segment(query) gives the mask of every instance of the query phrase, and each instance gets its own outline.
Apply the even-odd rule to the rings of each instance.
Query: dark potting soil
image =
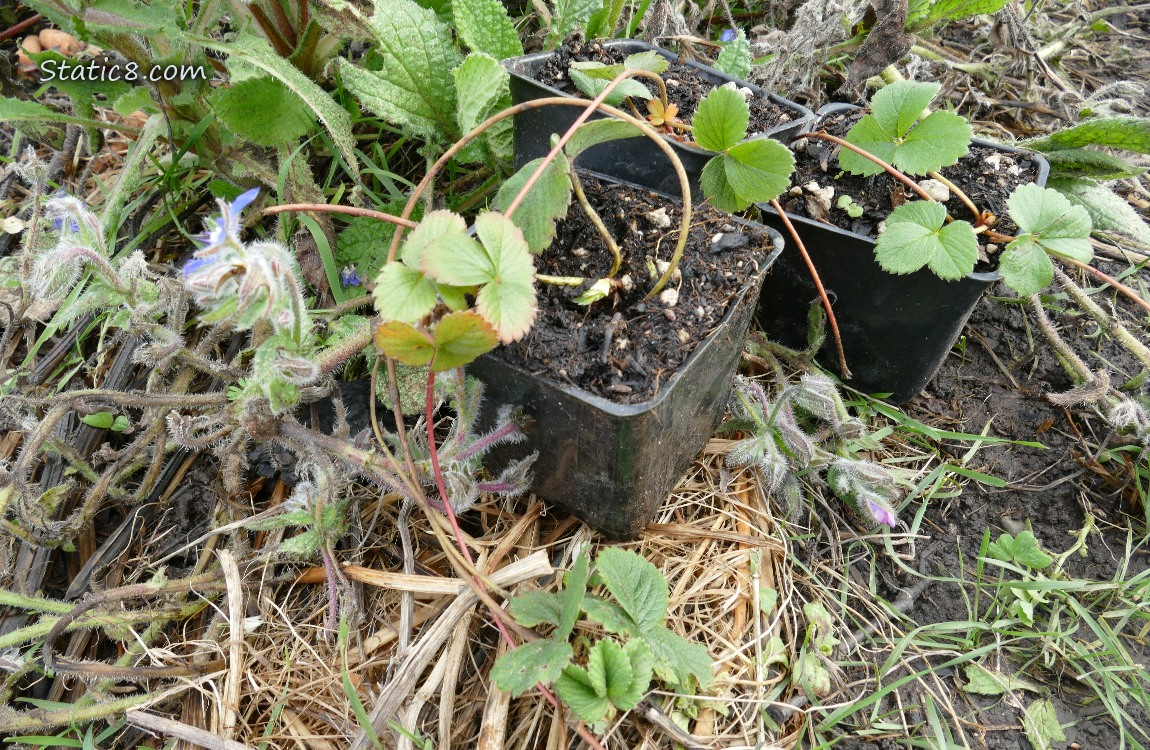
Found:
[[[532,329],[521,341],[497,350],[502,359],[560,384],[573,385],[618,403],[640,403],[653,397],[691,353],[722,321],[731,302],[755,275],[772,247],[766,228],[736,225],[729,216],[706,206],[694,207],[689,239],[678,269],[682,279],[672,279],[658,297],[643,301],[655,280],[649,273],[647,264],[670,259],[677,241],[681,204],[641,188],[604,182],[584,173],[581,178],[589,201],[619,245],[624,261],[616,278],[632,287],[585,307],[572,301],[586,288],[539,284],[539,311]],[[537,272],[557,276],[580,276],[592,280],[607,276],[613,259],[603,240],[579,205],[574,202],[567,218],[558,223],[556,241],[536,260]]]
[[[599,43],[570,40],[558,49],[536,75],[540,82],[575,96],[584,97],[569,78],[568,71],[572,62],[600,62],[608,65],[622,63],[627,56],[622,50],[605,48]],[[716,85],[687,64],[674,62],[662,75],[667,87],[668,101],[678,107],[678,118],[689,123],[700,102]],[[794,119],[795,113],[787,108],[776,104],[764,95],[749,99],[750,117],[748,134],[761,133]],[[648,79],[638,78],[641,82],[654,92],[655,83]],[[635,102],[641,114],[646,114],[645,103]]]
[[[868,177],[841,172],[837,159],[838,146],[827,141],[811,138],[797,142],[795,171],[790,192],[779,199],[785,210],[872,238],[878,236],[877,228],[898,205],[919,197],[885,172]],[[1001,233],[1012,234],[1017,229],[1007,215],[1007,198],[1017,186],[1033,182],[1038,174],[1037,163],[1028,155],[972,145],[968,154],[955,165],[939,170],[941,174],[964,191],[978,208],[991,211],[999,218],[993,229]],[[852,125],[867,114],[862,110],[830,115],[817,123],[815,130],[822,129],[832,135],[844,137]],[[945,205],[949,214],[957,219],[972,220],[971,212],[953,192]],[[864,210],[862,216],[854,219],[837,206],[838,197],[845,194]],[[805,186],[813,181],[820,187],[834,187],[829,209]]]

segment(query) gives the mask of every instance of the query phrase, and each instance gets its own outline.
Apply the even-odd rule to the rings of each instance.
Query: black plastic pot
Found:
[[[602,144],[588,149],[579,157],[578,165],[586,169],[640,185],[674,197],[680,194],[679,182],[665,154],[649,139],[638,137]],[[514,143],[516,166],[521,167],[533,159],[545,156],[551,148],[551,135],[564,133],[582,112],[577,107],[549,106],[525,111],[515,116]],[[705,65],[687,60],[686,65],[699,71],[702,78],[718,85],[730,82],[749,88],[758,96],[767,95],[771,101],[792,111],[793,118],[772,128],[762,135],[786,142],[809,127],[815,116],[809,109]],[[534,77],[555,52],[544,52],[503,61],[511,75],[510,90],[514,104],[541,98],[570,95],[539,82]],[[693,198],[700,199],[699,177],[705,165],[715,154],[665,137],[682,162],[690,181]],[[654,50],[673,63],[679,58],[675,53],[635,40],[610,40],[602,42],[604,48],[621,50],[625,54]],[[605,116],[596,112],[594,119]]]
[[[544,374],[529,372],[500,360],[497,351],[479,358],[467,370],[486,384],[484,414],[493,415],[503,404],[522,408],[530,419],[526,430],[528,441],[494,450],[490,464],[497,467],[538,450],[539,456],[532,471],[532,492],[570,512],[611,539],[628,539],[640,534],[720,422],[766,270],[780,256],[784,242],[778,232],[770,232],[775,248],[730,306],[723,320],[664,384],[654,398],[639,404],[618,404],[578,388],[549,381]]]
[[[1001,277],[997,271],[972,273],[956,281],[944,281],[926,269],[905,276],[885,272],[874,258],[874,239],[800,216],[788,213],[808,252],[831,299],[841,334],[846,361],[853,376],[846,384],[869,393],[890,393],[886,400],[898,404],[910,400],[923,389],[941,365],[984,291]],[[806,348],[809,305],[819,298],[806,264],[795,247],[776,262],[762,289],[757,317],[760,326],[769,338],[789,347]],[[838,373],[838,359],[830,333],[817,359],[831,371]],[[786,228],[773,208],[762,204],[762,222],[784,233]],[[1045,185],[1050,165],[1041,156],[1028,152],[1038,169],[1036,184]],[[975,144],[1019,154],[1025,150],[974,138]],[[856,107],[852,105],[830,105],[818,111],[819,118]]]

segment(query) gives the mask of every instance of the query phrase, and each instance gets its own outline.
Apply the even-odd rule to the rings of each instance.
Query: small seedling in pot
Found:
[[[852,197],[846,194],[839,195],[836,205],[839,209],[844,211],[852,218],[858,218],[862,216],[864,212],[862,207],[856,203]]]

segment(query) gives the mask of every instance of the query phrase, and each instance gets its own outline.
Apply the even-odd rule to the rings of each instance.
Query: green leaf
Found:
[[[990,543],[987,548],[987,552],[992,558],[1007,562],[1014,562],[1032,569],[1042,569],[1050,565],[1054,561],[1051,556],[1042,551],[1032,531],[1026,530],[1015,536],[1004,533],[994,542]]]
[[[1031,241],[1036,242],[1046,251],[1087,263],[1094,257],[1089,241],[1092,225],[1089,214],[1080,206],[1074,206],[1056,190],[1029,184],[1017,188],[1008,199],[1009,214],[1021,231],[1031,236]]]
[[[434,333],[435,353],[431,366],[433,371],[441,372],[451,370],[469,364],[481,355],[495,348],[500,341],[493,327],[474,311],[451,312],[444,316],[436,325]]]
[[[1061,130],[1044,137],[1025,142],[1025,146],[1041,151],[1050,151],[1082,147],[1089,145],[1109,147],[1146,154],[1150,153],[1150,119],[1131,117],[1112,117],[1086,120],[1072,127]]]
[[[63,124],[74,124],[90,127],[104,128],[109,127],[108,123],[92,119],[63,114],[37,102],[0,97],[0,122],[13,126],[36,138],[42,138],[51,131],[52,126]],[[119,129],[137,133],[136,129],[120,127]]]
[[[585,722],[594,723],[606,717],[611,708],[609,699],[597,693],[588,672],[577,665],[571,664],[566,667],[555,683],[555,689],[563,703],[577,716]]]
[[[587,149],[596,145],[611,141],[641,136],[642,132],[629,122],[608,118],[586,122],[580,126],[568,141],[564,148],[567,157],[572,163]]]
[[[388,356],[410,366],[421,366],[430,363],[435,353],[435,346],[431,338],[407,323],[395,319],[377,326],[373,337],[378,348]]]
[[[544,49],[553,49],[576,30],[586,24],[592,15],[603,6],[603,0],[553,0],[548,34],[544,43]]]
[[[650,648],[653,658],[653,670],[664,681],[681,688],[686,689],[690,687],[691,676],[697,681],[699,690],[705,690],[713,679],[711,658],[707,650],[703,645],[693,642],[661,626],[644,632],[643,637]]]
[[[373,292],[375,307],[384,321],[400,321],[409,323],[419,321],[433,309],[438,299],[436,284],[421,272],[400,262],[394,262],[386,265],[376,279],[376,286]]]
[[[873,115],[866,115],[849,130],[845,140],[887,163],[891,163],[895,153],[897,136],[893,130],[887,131]],[[883,172],[883,167],[847,148],[842,148],[838,155],[839,166],[845,171],[857,175],[870,176]]]
[[[449,27],[439,21],[433,11],[421,7],[411,0],[390,0],[376,3],[374,15],[369,19],[368,28],[376,43],[381,65],[379,71],[370,71],[357,67],[343,59],[339,59],[339,69],[346,87],[372,112],[412,134],[437,143],[456,136],[456,91],[453,79],[445,74],[461,62],[453,43]]]
[[[284,540],[277,549],[280,553],[293,556],[304,557],[310,556],[316,553],[322,545],[324,540],[322,533],[315,529],[310,529],[290,538]]]
[[[509,83],[509,72],[494,58],[484,53],[471,53],[453,73],[457,95],[456,116],[461,133],[467,133],[496,112],[510,105]],[[512,119],[508,118],[497,123],[480,135],[478,141],[473,141],[460,153],[460,160],[465,162],[488,161],[484,153],[484,148],[495,162],[510,159],[513,153],[512,139],[513,129]]]
[[[749,119],[749,108],[746,101],[741,94],[731,89],[719,87],[711,90],[701,102],[692,121],[694,129],[694,138],[701,147],[710,151],[723,152],[739,143],[746,135]]]
[[[921,117],[940,89],[940,84],[931,82],[920,82],[900,80],[883,87],[872,97],[871,106],[872,116],[876,118],[882,130],[896,137],[904,137]]]
[[[586,595],[582,603],[582,607],[588,619],[600,624],[609,632],[623,636],[640,636],[639,625],[620,607],[616,604],[592,595]]]
[[[735,78],[746,79],[750,73],[752,60],[750,46],[744,31],[740,28],[736,32],[736,39],[723,46],[713,65],[717,69]]]
[[[629,97],[639,99],[648,100],[652,98],[650,91],[643,83],[631,77],[620,82],[603,101],[608,104],[614,106],[619,106]],[[571,80],[580,91],[592,98],[596,97],[609,85],[610,79],[604,79],[589,75],[587,71],[578,69],[573,65],[568,74]]]
[[[338,234],[335,256],[338,266],[352,265],[363,279],[375,279],[386,262],[387,247],[395,231],[395,225],[368,217],[354,217]],[[381,210],[392,212],[392,207],[388,206]]]
[[[275,79],[269,76],[261,76],[244,80],[229,87],[217,88],[209,98],[212,109],[225,127],[241,137],[259,145],[273,147],[296,141],[311,130],[316,120],[304,102]]]
[[[1091,178],[1104,180],[1119,179],[1138,176],[1147,170],[1143,168],[1131,166],[1122,160],[1109,154],[1084,148],[1047,151],[1045,155],[1051,166],[1051,172],[1059,177]]]
[[[596,560],[596,568],[608,590],[624,610],[639,627],[642,633],[661,626],[666,616],[669,599],[669,589],[665,578],[653,564],[634,552],[614,547],[607,547],[600,552]]]
[[[586,591],[589,567],[589,559],[586,552],[581,552],[575,560],[571,570],[565,576],[563,593],[559,597],[561,601],[561,611],[556,623],[557,628],[553,636],[558,640],[566,640],[572,631],[582,607]]]
[[[225,42],[206,37],[198,37],[193,40],[208,49],[223,53],[251,65],[276,79],[305,104],[316,116],[328,132],[353,175],[358,177],[358,163],[350,115],[322,88],[297,69],[287,60],[275,52],[263,38],[245,34]]]
[[[1150,226],[1126,200],[1108,187],[1088,179],[1060,179],[1050,179],[1047,186],[1057,190],[1073,203],[1083,207],[1088,213],[1096,230],[1111,231],[1139,241],[1150,235]]]
[[[925,22],[915,28],[925,28],[936,23],[958,20],[977,15],[991,14],[996,12],[1006,5],[1009,0],[938,0],[930,5],[929,12]]]
[[[1024,730],[1030,742],[1036,750],[1052,750],[1055,743],[1066,742],[1066,737],[1058,720],[1056,710],[1052,701],[1047,698],[1034,700],[1025,710],[1022,718]]]
[[[631,679],[629,660],[623,655],[622,648],[615,642],[609,639],[604,639],[596,642],[589,652],[587,672],[590,683],[596,694],[601,697],[606,697],[608,693],[608,685],[614,681],[630,683]]]
[[[536,313],[534,278],[534,267],[529,248],[522,231],[508,218],[497,212],[487,212],[480,215],[475,222],[476,233],[490,257],[493,269],[493,278],[479,290],[476,300],[479,313],[494,326],[500,341],[507,343],[519,340],[529,329]]]
[[[1053,265],[1049,257],[1039,244],[1029,235],[1022,235],[1007,245],[1001,256],[999,270],[1004,282],[1019,295],[1024,297],[1036,294],[1047,288],[1053,280]]]
[[[720,210],[731,213],[736,212],[746,207],[747,203],[735,192],[727,177],[725,166],[726,161],[729,157],[725,154],[719,154],[711,159],[705,164],[700,176],[700,187],[710,203]]]
[[[947,111],[934,111],[920,122],[906,135],[904,142],[896,147],[892,164],[900,169],[911,174],[919,175],[956,164],[968,151],[973,132],[968,122],[957,114]]]
[[[644,640],[637,638],[628,641],[622,650],[629,664],[631,678],[629,683],[609,681],[607,693],[608,697],[617,708],[624,711],[629,710],[641,701],[651,682],[653,666],[653,656],[648,645]]]
[[[541,624],[558,625],[562,616],[563,598],[558,594],[544,591],[534,590],[517,594],[510,600],[509,609],[511,614],[519,624],[525,627],[536,627]],[[566,640],[566,636],[562,636],[559,640]]]
[[[927,265],[936,275],[945,280],[959,279],[973,271],[977,259],[978,249],[977,238],[971,225],[963,220],[945,224],[946,211],[944,205],[931,201],[916,201],[903,204],[890,214],[885,230],[876,243],[876,258],[882,268],[888,272],[898,274],[909,274]]]
[[[91,113],[97,103],[93,98],[98,94],[104,95],[108,101],[112,101],[131,90],[131,84],[123,81],[104,81],[97,78],[93,80],[84,77],[73,80],[70,75],[62,74],[70,67],[74,68],[81,63],[54,50],[45,50],[39,53],[32,53],[28,56],[41,68],[41,79],[68,97],[73,103],[73,111],[80,115]],[[61,73],[49,81],[44,71],[51,70]]]
[[[407,265],[413,268],[421,267],[423,261],[423,257],[428,247],[445,243],[450,247],[452,243],[473,242],[467,235],[466,223],[461,216],[445,209],[440,209],[427,214],[420,222],[418,226],[407,235],[400,249],[398,257]]]
[[[497,659],[490,673],[490,677],[499,689],[510,693],[514,697],[518,697],[538,683],[553,683],[563,674],[573,655],[571,647],[567,642],[557,642],[550,639],[541,639],[520,646],[504,654]]]
[[[503,3],[498,0],[453,0],[451,5],[457,32],[467,46],[474,51],[486,53],[496,59],[502,59],[523,55],[523,50],[518,35]]]
[[[537,254],[549,246],[555,236],[555,220],[566,216],[571,201],[572,185],[568,173],[570,164],[561,151],[552,163],[548,165],[526,196],[512,217],[517,226],[521,228],[532,253]],[[528,162],[503,184],[496,197],[495,206],[504,213],[531,175],[542,162],[541,158]]]
[[[730,148],[722,157],[725,177],[734,192],[739,198],[740,210],[751,204],[771,201],[788,188],[794,164],[794,157],[789,148],[770,138],[762,137],[743,142]]]
[[[669,61],[655,50],[648,50],[641,52],[632,54],[626,57],[623,62],[623,69],[633,71],[644,71],[657,74],[661,74],[667,70],[669,66]]]
[[[81,421],[85,424],[97,429],[109,429],[113,426],[115,419],[114,415],[110,412],[99,412],[81,417]]]
[[[1040,688],[1032,683],[1016,677],[992,670],[978,664],[970,663],[963,668],[968,682],[962,687],[965,692],[983,695],[1002,695],[1008,691],[1019,690],[1027,690],[1033,692],[1040,692]]]

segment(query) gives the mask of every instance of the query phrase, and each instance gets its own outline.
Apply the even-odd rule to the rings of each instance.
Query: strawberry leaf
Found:
[[[1075,206],[1056,190],[1029,184],[1017,188],[1008,199],[1009,214],[1024,235],[1028,237],[1027,241],[1036,243],[1046,251],[1086,263],[1094,257],[1089,239],[1093,224],[1088,213],[1082,206]]]
[[[977,261],[977,238],[970,224],[961,220],[945,224],[946,210],[941,204],[930,201],[918,201],[901,205],[888,217],[886,230],[878,239],[876,246],[876,259],[884,270],[897,274],[908,274],[927,266],[943,280],[959,279],[972,271]]]
[[[696,141],[702,148],[717,152],[724,152],[737,144],[745,138],[749,121],[749,108],[746,101],[740,93],[731,89],[719,87],[711,90],[700,103],[693,119],[694,135]]]
[[[374,337],[377,347],[390,357],[410,366],[422,366],[431,361],[435,353],[435,344],[428,336],[407,323],[396,320],[392,320],[376,326]]]
[[[435,351],[431,366],[434,371],[446,371],[468,364],[481,355],[495,348],[500,343],[495,331],[478,313],[470,311],[449,313],[437,323],[434,334]]]

